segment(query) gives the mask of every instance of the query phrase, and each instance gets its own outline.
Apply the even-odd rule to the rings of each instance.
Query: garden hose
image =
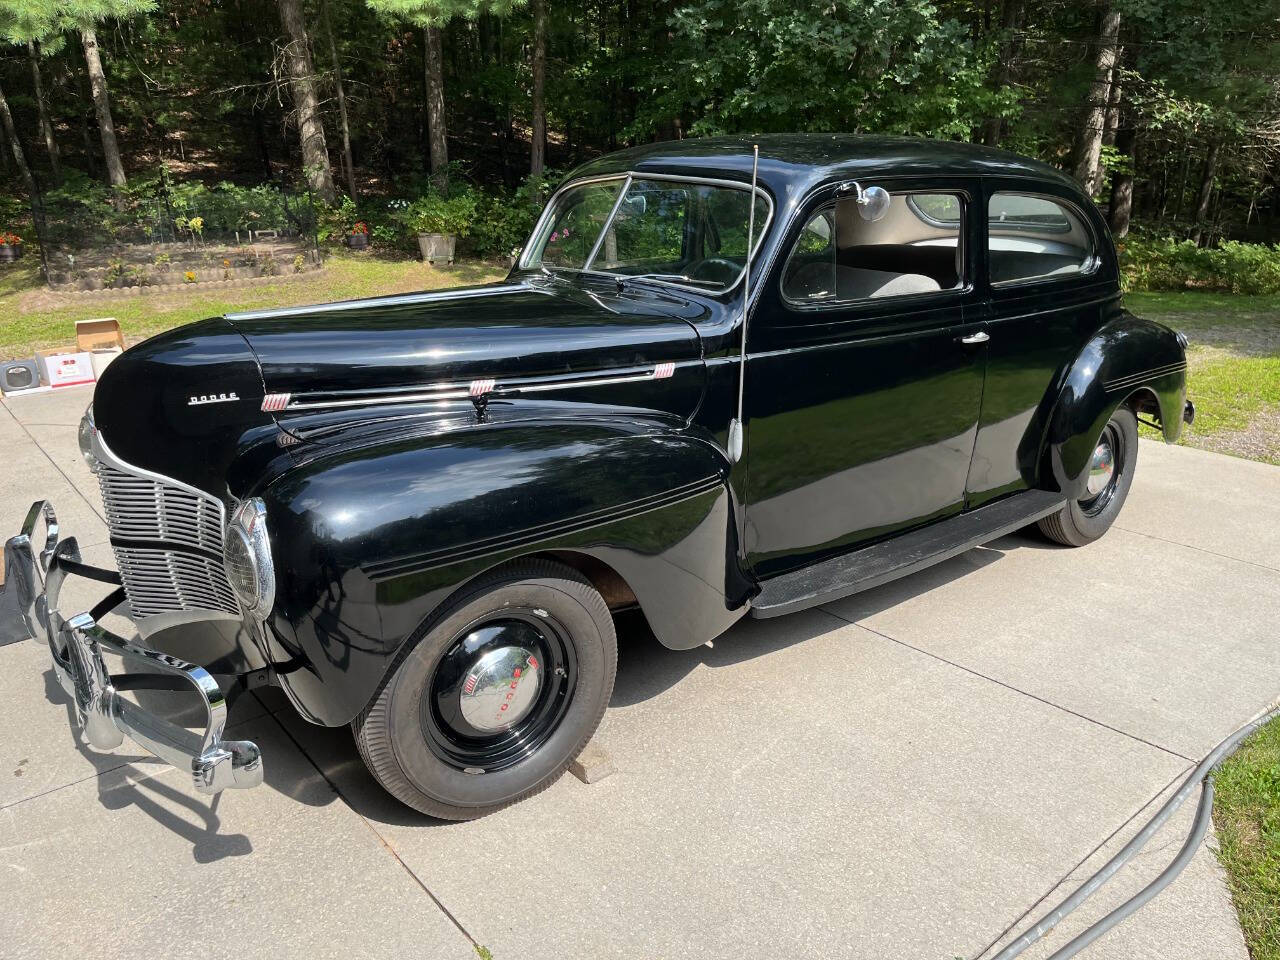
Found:
[[[1148,823],[1108,862],[1032,927],[1005,947],[991,960],[1012,960],[1043,937],[1101,887],[1149,841],[1199,784],[1202,788],[1192,828],[1176,857],[1157,877],[1131,898],[1087,928],[1050,956],[1049,960],[1068,960],[1147,903],[1177,877],[1192,859],[1206,835],[1211,819],[1214,790],[1212,776],[1217,767],[1239,747],[1242,742],[1269,720],[1280,716],[1280,700],[1276,700],[1252,720],[1219,743],[1194,769]]]

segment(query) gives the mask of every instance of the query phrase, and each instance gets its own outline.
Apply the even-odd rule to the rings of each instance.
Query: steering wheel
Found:
[[[742,265],[721,257],[712,257],[700,261],[690,269],[689,274],[693,279],[724,282],[728,283],[733,281],[742,269]]]

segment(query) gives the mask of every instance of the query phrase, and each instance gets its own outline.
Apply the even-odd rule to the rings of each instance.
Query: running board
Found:
[[[752,604],[751,615],[757,618],[771,618],[849,596],[911,574],[1014,531],[1057,511],[1067,501],[1061,493],[1033,490],[1017,494],[893,538],[765,581],[761,592]]]

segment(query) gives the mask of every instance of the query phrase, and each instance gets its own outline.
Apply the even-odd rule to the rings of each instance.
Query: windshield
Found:
[[[748,189],[693,182],[644,179],[636,177],[588,183],[566,189],[554,201],[554,207],[531,242],[524,266],[534,268],[586,270],[630,277],[644,277],[716,291],[726,290],[738,281],[746,261],[749,208]],[[769,206],[764,196],[756,195],[754,230],[757,249],[768,220]]]

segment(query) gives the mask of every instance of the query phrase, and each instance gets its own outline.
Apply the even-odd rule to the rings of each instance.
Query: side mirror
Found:
[[[838,192],[843,194],[850,192],[854,193],[860,216],[868,222],[874,222],[883,218],[886,214],[891,203],[891,195],[884,188],[877,186],[872,186],[864,188],[856,181],[848,181],[840,185]]]
[[[883,188],[879,186],[871,186],[862,192],[858,199],[859,213],[863,219],[869,222],[878,221],[884,217],[888,211],[891,201],[891,195]]]

